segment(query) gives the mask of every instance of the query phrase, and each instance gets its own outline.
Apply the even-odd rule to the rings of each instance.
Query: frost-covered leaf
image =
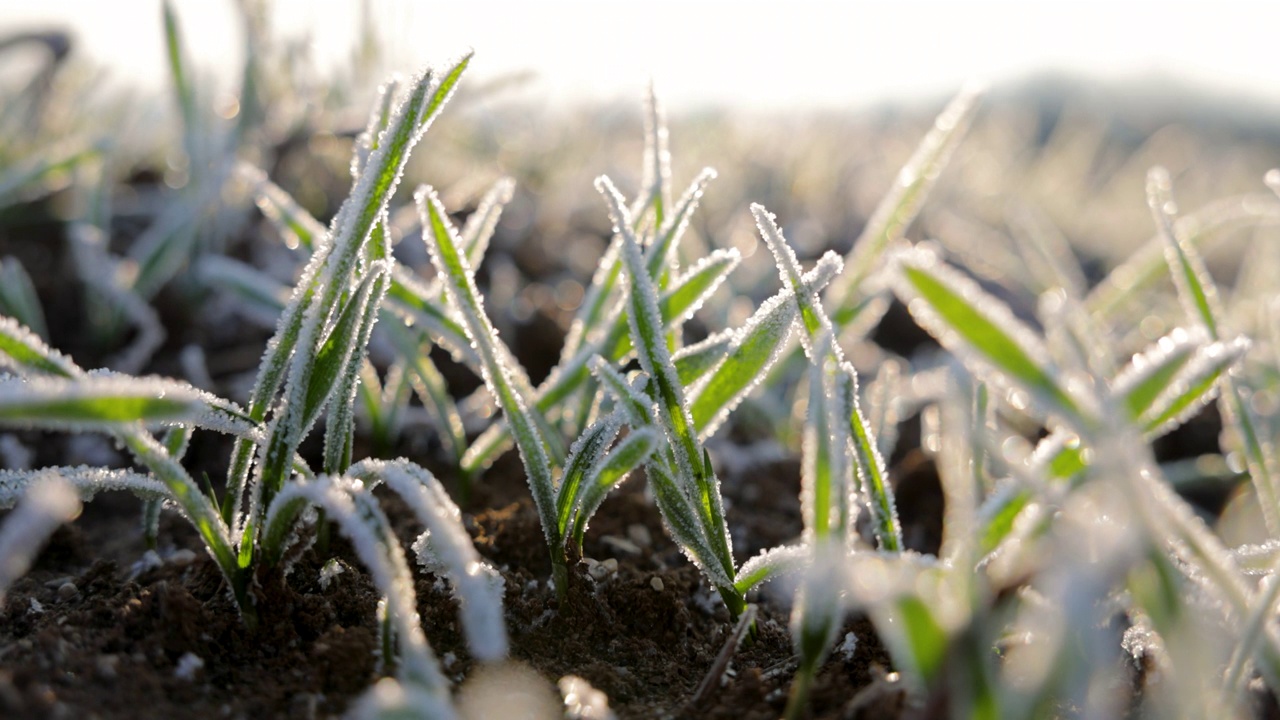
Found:
[[[504,581],[498,571],[480,557],[462,524],[460,511],[445,489],[430,472],[410,462],[366,460],[352,467],[349,475],[371,482],[380,480],[404,499],[420,522],[426,526],[431,555],[448,576],[461,607],[461,618],[465,629],[470,652],[479,660],[492,661],[507,656],[508,644],[502,607]]]
[[[1094,287],[1086,299],[1086,306],[1091,314],[1103,320],[1112,319],[1145,291],[1168,276],[1169,269],[1165,257],[1166,242],[1161,231],[1124,262],[1111,271],[1103,281]],[[1196,212],[1178,217],[1174,223],[1175,235],[1193,247],[1205,247],[1210,239],[1229,235],[1231,230],[1248,226],[1280,223],[1280,206],[1275,197],[1260,194],[1230,197],[1213,202]]]
[[[1196,350],[1208,342],[1208,334],[1201,329],[1188,330],[1177,328],[1134,357],[1112,382],[1112,393],[1133,419],[1145,415],[1158,398],[1174,382],[1174,378],[1191,359]]]
[[[734,586],[732,580],[720,563],[716,553],[703,532],[697,510],[680,489],[671,475],[661,463],[649,463],[646,467],[647,476],[666,529],[685,555],[718,587]]]
[[[628,316],[631,326],[632,342],[642,367],[648,376],[655,395],[660,424],[672,445],[679,471],[677,482],[691,481],[700,485],[706,481],[697,442],[681,386],[668,350],[659,308],[656,288],[644,265],[639,245],[631,230],[631,218],[619,194],[608,179],[602,176],[595,183],[608,204],[615,231],[623,236],[622,258],[630,287],[628,295]]]
[[[1147,186],[1148,202],[1164,240],[1166,257],[1173,279],[1188,316],[1204,325],[1212,339],[1219,339],[1218,319],[1223,315],[1216,287],[1199,253],[1183,238],[1179,238],[1175,227],[1177,210],[1171,196],[1171,181],[1167,171],[1157,166],[1148,173]]]
[[[568,537],[579,505],[583,483],[606,452],[621,430],[623,414],[615,412],[593,423],[571,445],[557,493],[557,508],[558,528],[561,537]]]
[[[0,380],[0,423],[16,426],[50,429],[112,431],[140,422],[152,425],[184,423],[247,437],[256,437],[260,429],[236,405],[179,381],[155,377],[141,378],[103,374],[96,374],[74,379],[42,378]]]
[[[479,370],[479,360],[459,319],[447,309],[447,305],[439,300],[431,287],[424,286],[402,267],[397,266],[392,273],[392,281],[386,303],[389,310],[401,318],[406,325],[420,327],[430,332],[434,340],[451,353],[455,359]]]
[[[370,283],[371,287],[364,301],[354,335],[347,343],[351,349],[344,358],[340,373],[334,377],[335,385],[332,390],[325,435],[325,471],[331,474],[343,472],[350,465],[355,421],[355,403],[361,368],[365,365],[369,340],[378,317],[378,310],[388,288],[391,260],[383,259],[373,263],[362,284]],[[389,255],[390,249],[389,237],[385,237],[383,255]],[[387,221],[385,217],[380,225],[384,234]],[[338,326],[335,326],[332,336],[338,332]]]
[[[250,317],[269,327],[274,327],[289,298],[289,289],[275,279],[253,267],[232,258],[218,255],[209,255],[202,258],[197,266],[197,275],[202,282],[223,288],[231,292],[242,303],[238,309]]]
[[[664,292],[660,299],[660,313],[665,327],[678,328],[701,307],[704,301],[716,290],[727,275],[735,269],[741,260],[740,253],[734,248],[716,250],[696,263],[680,276],[672,280],[670,289]]]
[[[12,318],[0,316],[0,367],[7,367],[23,374],[46,375],[67,378],[76,376],[82,372],[70,359],[46,345],[37,335]]]
[[[1177,209],[1172,199],[1171,182],[1167,171],[1157,166],[1148,173],[1148,200],[1165,248],[1165,257],[1180,299],[1188,316],[1203,325],[1212,341],[1223,340],[1220,320],[1223,316],[1216,286],[1201,256],[1187,237],[1180,235],[1176,220]],[[1280,532],[1280,470],[1273,445],[1259,429],[1259,421],[1242,394],[1246,391],[1228,374],[1223,377],[1222,409],[1226,425],[1236,431],[1243,445],[1243,455],[1269,531],[1274,535]]]
[[[726,330],[711,335],[699,342],[682,348],[672,355],[672,360],[681,383],[687,387],[699,380],[716,367],[727,357],[732,347],[735,336],[733,330]]]
[[[548,546],[558,553],[555,489],[543,434],[514,384],[507,360],[509,356],[487,316],[465,255],[460,251],[458,239],[434,191],[426,186],[418,191],[416,198],[422,217],[425,241],[439,277],[443,279],[451,306],[460,316],[473,347],[481,362],[482,375],[486,385],[501,407],[519,449]]]
[[[592,373],[601,385],[613,395],[616,405],[624,412],[628,422],[634,427],[643,427],[653,422],[652,399],[640,392],[599,355],[592,358],[589,364]]]
[[[774,547],[764,551],[744,563],[738,571],[735,581],[735,585],[739,591],[744,594],[768,581],[787,574],[797,572],[803,568],[808,559],[809,548],[804,545]]]
[[[127,470],[111,469],[83,465],[74,467],[49,467],[31,470],[0,470],[0,508],[12,508],[32,485],[48,475],[57,475],[72,487],[81,501],[90,502],[99,492],[112,491],[128,491],[145,500],[169,500],[172,496],[166,485],[150,475]]]
[[[787,348],[797,310],[792,291],[788,287],[765,301],[736,334],[728,355],[715,370],[691,389],[690,413],[701,437],[706,438],[714,434],[744,397],[765,377],[768,371]],[[805,287],[815,292],[826,286],[841,270],[840,261],[833,256],[825,256],[804,278]]]
[[[842,328],[852,320],[858,295],[863,293],[862,285],[872,273],[893,241],[901,236],[917,215],[972,121],[982,93],[976,86],[965,89],[946,106],[909,160],[900,171],[893,186],[876,207],[846,259],[847,271],[826,290],[827,303],[833,310],[833,320]]]
[[[577,509],[573,524],[572,536],[580,553],[587,525],[608,494],[626,479],[632,471],[646,461],[659,445],[660,435],[654,428],[634,428],[600,461],[592,467],[587,477],[581,484],[576,503]]]
[[[460,236],[470,265],[474,269],[480,266],[506,205],[513,199],[515,187],[515,181],[507,176],[498,180],[483,197],[475,210],[469,216],[460,232]]]
[[[933,252],[921,247],[896,253],[893,279],[895,290],[918,322],[980,377],[1014,393],[1010,400],[1016,407],[1033,405],[1043,412],[1059,416],[1078,426],[1092,424],[1093,412],[1068,389],[1062,373],[1052,365],[1044,345],[1005,305],[970,280],[941,262]]]
[[[282,236],[287,247],[294,249],[301,248],[310,254],[323,240],[329,230],[297,203],[289,193],[270,180],[262,170],[244,161],[237,166],[238,176],[248,183],[258,208]]]
[[[1241,360],[1251,345],[1247,338],[1240,337],[1229,343],[1214,343],[1198,348],[1196,354],[1178,374],[1168,386],[1137,419],[1147,436],[1153,438],[1163,435],[1184,423],[1215,397],[1219,381]]]

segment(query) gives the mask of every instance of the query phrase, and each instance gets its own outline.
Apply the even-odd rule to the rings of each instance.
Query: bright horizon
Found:
[[[477,82],[531,70],[536,79],[515,95],[564,102],[630,100],[651,76],[673,110],[724,104],[764,109],[857,107],[884,100],[899,101],[951,93],[969,79],[999,84],[1042,72],[1062,72],[1097,80],[1171,79],[1280,107],[1274,32],[1280,11],[1260,2],[943,2],[939,0],[832,3],[809,1],[787,3],[703,1],[685,4],[662,0],[639,6],[617,2],[493,2],[423,3],[410,0],[369,0],[381,22],[388,66],[405,71],[475,48],[473,75]],[[121,0],[115,3],[57,0],[35,3],[0,0],[0,33],[33,26],[68,26],[78,37],[77,50],[110,66],[113,79],[153,89],[165,81],[159,0]],[[276,36],[297,37],[308,32],[316,59],[331,66],[344,62],[359,27],[359,2],[278,0],[272,15]],[[194,60],[200,69],[230,76],[240,61],[240,35],[231,1],[174,0]]]

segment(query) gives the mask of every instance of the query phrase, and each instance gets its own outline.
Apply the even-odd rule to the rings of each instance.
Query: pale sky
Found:
[[[538,77],[524,92],[554,101],[630,99],[653,76],[672,110],[729,102],[756,107],[854,107],[872,101],[951,93],[969,79],[997,83],[1044,70],[1065,70],[1103,78],[1136,78],[1158,73],[1226,91],[1246,93],[1280,106],[1280,56],[1275,29],[1280,26],[1280,2],[1201,2],[1114,0],[1110,2],[945,2],[938,0],[819,2],[696,1],[652,0],[647,3],[555,0],[507,2],[368,0],[380,17],[392,63],[407,71],[475,47],[473,78],[479,80],[528,69]],[[82,51],[111,65],[115,76],[153,86],[165,81],[158,0],[0,0],[0,33],[32,23],[68,25],[80,35]],[[276,32],[294,37],[308,32],[317,56],[337,63],[345,57],[358,24],[360,3],[331,0],[276,0]],[[238,64],[238,30],[231,0],[174,0],[197,64],[230,72]]]

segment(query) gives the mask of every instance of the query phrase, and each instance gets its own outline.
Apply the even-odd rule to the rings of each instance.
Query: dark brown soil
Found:
[[[182,519],[166,516],[162,529],[164,561],[147,567],[137,522],[137,502],[119,495],[94,501],[76,523],[58,531],[32,571],[11,589],[0,616],[0,716],[16,718],[264,717],[325,717],[338,714],[376,679],[374,610],[377,595],[348,548],[336,540],[330,550],[354,571],[341,572],[324,588],[318,580],[321,560],[310,550],[285,578],[275,572],[259,577],[260,628],[247,631],[228,598],[220,575]],[[477,489],[465,521],[480,552],[500,568],[506,581],[506,613],[514,657],[531,665],[551,682],[567,674],[579,675],[607,694],[620,718],[689,717],[763,720],[779,716],[794,670],[785,608],[771,597],[760,598],[757,638],[736,653],[719,686],[696,703],[690,701],[733,627],[723,606],[663,532],[659,516],[644,495],[642,478],[634,479],[607,503],[588,532],[583,554],[595,560],[617,559],[617,570],[593,578],[585,561],[574,568],[566,606],[559,606],[547,582],[550,568],[538,523],[515,458],[508,455],[489,474],[490,482]],[[844,630],[857,638],[856,651],[847,657],[836,652],[823,668],[813,691],[813,718],[898,717],[902,692],[881,678],[890,665],[868,622],[854,618]],[[779,463],[725,482],[735,531],[752,553],[799,531],[795,463]],[[448,589],[433,576],[421,574],[416,586],[423,625],[448,674],[460,683],[472,668]],[[416,532],[407,512],[389,495],[384,500],[405,541]]]

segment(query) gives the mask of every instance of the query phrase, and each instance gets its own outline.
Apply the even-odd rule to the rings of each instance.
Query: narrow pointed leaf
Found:
[[[788,287],[765,301],[737,333],[728,356],[713,372],[693,388],[690,412],[701,437],[710,437],[739,403],[765,376],[772,365],[785,352],[797,311],[792,292]],[[805,287],[817,292],[839,273],[841,266],[838,258],[829,255],[804,276]]]
[[[1050,364],[1047,351],[1039,340],[1003,303],[984,291],[975,283],[944,264],[931,251],[917,248],[897,253],[893,280],[895,291],[907,305],[913,316],[945,347],[954,353],[980,376],[1006,389],[1026,393],[1030,402],[1044,412],[1060,416],[1078,426],[1091,426],[1094,422],[1092,413],[1063,385],[1061,373]]]
[[[586,480],[580,485],[573,524],[572,535],[580,551],[588,523],[610,492],[624,481],[632,471],[646,461],[657,448],[660,440],[660,435],[655,429],[646,427],[632,430],[609,453],[605,458],[594,466]]]
[[[460,251],[457,237],[434,191],[425,187],[416,194],[424,228],[424,238],[438,274],[444,281],[450,304],[461,317],[468,336],[481,362],[482,375],[486,385],[501,407],[519,449],[548,546],[556,553],[559,548],[554,484],[544,439],[524,400],[515,389],[506,360],[510,353],[504,351],[496,332],[484,311],[483,304],[465,255]]]
[[[893,241],[900,237],[915,218],[972,122],[981,96],[978,88],[967,88],[954,98],[940,114],[909,160],[899,172],[895,184],[877,206],[846,259],[849,270],[828,288],[826,295],[829,306],[833,308],[833,321],[842,327],[850,322],[862,285],[871,274]]]

